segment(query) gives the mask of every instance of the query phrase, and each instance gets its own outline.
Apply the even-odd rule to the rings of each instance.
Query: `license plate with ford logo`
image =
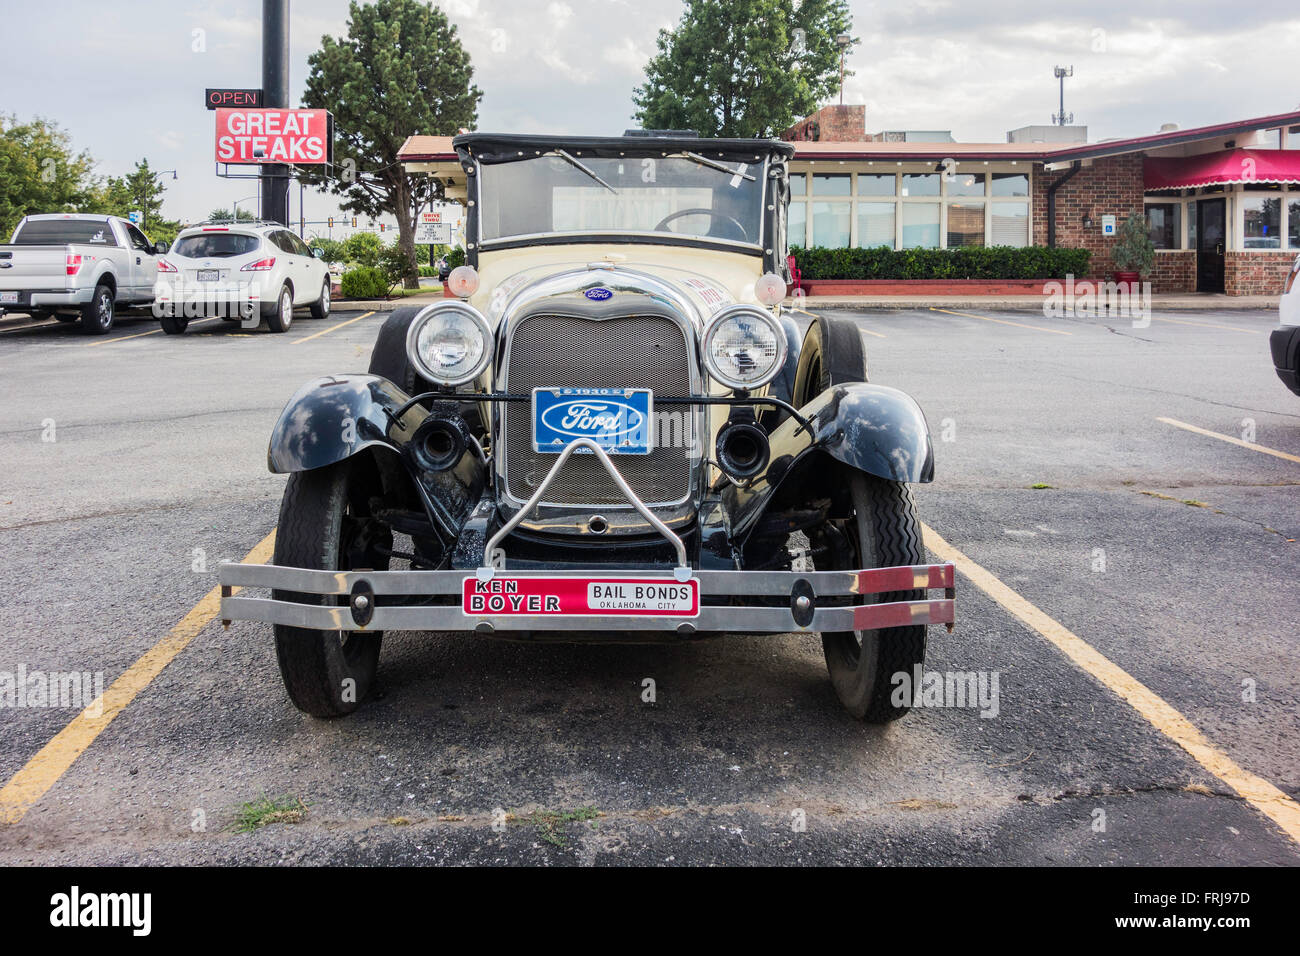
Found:
[[[537,388],[533,390],[533,449],[539,453],[559,453],[577,438],[590,438],[610,454],[649,454],[653,446],[652,425],[653,395],[650,389]],[[591,453],[580,448],[577,453]]]

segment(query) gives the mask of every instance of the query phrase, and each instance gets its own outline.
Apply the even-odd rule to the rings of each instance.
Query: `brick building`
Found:
[[[1151,278],[1156,292],[1225,292],[1231,295],[1280,293],[1291,263],[1300,251],[1300,111],[1187,130],[1166,127],[1155,135],[1097,143],[1045,141],[1029,128],[1009,134],[1007,143],[955,143],[946,131],[867,132],[864,106],[830,106],[791,127],[782,137],[797,144],[791,171],[790,243],[802,246],[956,247],[963,245],[1053,245],[1091,249],[1091,279],[1106,279],[1114,272],[1114,237],[1103,230],[1111,216],[1117,224],[1135,212],[1144,214],[1158,254]],[[1086,139],[1086,128],[1071,128],[1078,138]]]

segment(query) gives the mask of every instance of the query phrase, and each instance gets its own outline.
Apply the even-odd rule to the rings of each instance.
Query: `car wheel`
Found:
[[[900,718],[910,710],[911,699],[895,698],[895,674],[904,673],[910,676],[924,663],[927,638],[926,625],[822,634],[824,657],[837,697],[853,717],[870,723],[886,723]],[[818,545],[837,557],[828,562],[840,569],[861,569],[925,564],[920,523],[909,486],[845,468],[845,478],[854,515],[822,533]],[[925,599],[924,590],[867,595],[868,604]]]
[[[868,360],[860,331],[851,319],[839,316],[818,316],[811,324],[806,334],[800,351],[794,386],[795,406],[801,407],[831,386],[846,383],[868,381]]]
[[[166,334],[173,335],[179,335],[185,333],[189,323],[189,319],[184,317],[174,316],[162,316],[160,319],[161,328]]]
[[[327,278],[323,286],[320,296],[311,306],[310,315],[315,319],[324,319],[330,314],[331,306],[331,286],[330,282]]]
[[[273,311],[267,315],[267,324],[271,331],[277,333],[286,332],[291,326],[293,319],[293,303],[292,292],[286,283],[281,289],[276,302],[273,306]]]
[[[354,478],[361,472],[350,461],[290,475],[284,491],[274,552],[275,565],[322,570],[349,570],[354,565],[375,570],[388,569],[391,532],[376,532],[364,509],[370,489]],[[276,651],[283,683],[296,708],[315,717],[334,717],[352,712],[366,698],[377,670],[382,634],[378,632],[325,631],[273,625]],[[273,599],[325,604],[329,598],[273,591]]]
[[[88,334],[105,334],[112,329],[114,318],[114,296],[112,288],[107,283],[101,283],[96,286],[91,299],[82,307],[79,321],[82,331]]]

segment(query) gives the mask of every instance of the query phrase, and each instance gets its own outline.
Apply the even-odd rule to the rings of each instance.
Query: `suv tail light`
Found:
[[[77,275],[82,265],[83,256],[79,254],[66,254],[66,275],[70,277]]]
[[[245,265],[240,271],[245,272],[270,271],[275,267],[276,261],[275,257],[267,257]]]
[[[177,267],[172,264],[167,260],[159,257],[158,262],[158,271],[161,273],[177,273],[178,271]]]

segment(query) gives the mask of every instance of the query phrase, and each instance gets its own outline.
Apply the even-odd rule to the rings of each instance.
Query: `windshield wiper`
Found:
[[[715,161],[696,153],[687,151],[680,154],[682,157],[687,158],[697,163],[734,176],[739,176],[752,182],[757,180],[755,176],[747,173],[732,169],[724,164]]]
[[[563,159],[614,194],[618,196],[618,191],[587,166],[564,150],[558,149],[546,155],[556,155]]]

